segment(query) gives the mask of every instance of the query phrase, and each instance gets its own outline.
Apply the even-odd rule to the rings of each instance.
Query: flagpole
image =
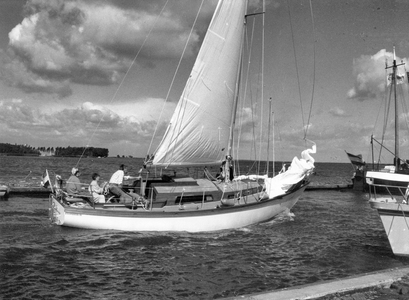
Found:
[[[54,193],[53,186],[53,185],[49,176],[48,171],[46,168],[46,174],[50,182],[50,185],[52,193]]]

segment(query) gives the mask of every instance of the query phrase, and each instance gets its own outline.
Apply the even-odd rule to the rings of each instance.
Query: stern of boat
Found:
[[[64,224],[65,214],[65,210],[64,206],[60,203],[54,194],[49,195],[49,217],[52,223],[58,225],[62,225]]]

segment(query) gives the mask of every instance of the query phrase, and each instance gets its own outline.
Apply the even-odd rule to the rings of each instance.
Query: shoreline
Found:
[[[328,300],[370,300],[409,299],[409,267],[400,267],[367,273],[351,276],[344,278],[292,287],[269,292],[259,293],[232,297],[222,298],[229,300],[265,300],[269,299],[280,300],[301,300],[305,299]]]

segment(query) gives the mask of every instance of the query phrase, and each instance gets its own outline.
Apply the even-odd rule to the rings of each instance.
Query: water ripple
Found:
[[[0,244],[0,296],[5,299],[110,299],[114,298],[133,299],[211,299],[266,291],[400,266],[409,264],[409,258],[394,257],[377,214],[371,210],[363,193],[328,191],[310,191],[295,206],[291,215],[283,214],[268,222],[235,230],[229,230],[213,233],[140,233],[73,229],[51,225],[48,219],[47,199],[32,199],[24,197],[14,197],[0,203],[0,229],[2,240]],[[328,179],[321,170],[322,178]]]

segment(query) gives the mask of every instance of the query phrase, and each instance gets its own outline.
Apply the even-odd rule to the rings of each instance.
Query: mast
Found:
[[[397,67],[396,62],[395,47],[393,47],[393,84],[394,94],[395,114],[395,166],[397,171],[399,167],[399,130],[398,111],[397,95],[396,90],[396,73]]]
[[[398,108],[397,91],[397,67],[405,64],[404,63],[398,64],[396,62],[395,46],[393,46],[393,65],[390,67],[386,67],[386,69],[391,68],[392,68],[392,74],[391,82],[393,89],[394,96],[395,114],[395,141],[394,162],[395,170],[397,171],[398,170],[400,165],[400,161],[399,156],[400,156],[399,149],[399,112]]]
[[[239,93],[241,78],[242,69],[243,61],[243,54],[245,30],[247,22],[246,21],[248,15],[245,15],[243,20],[244,24],[242,34],[242,44],[240,50],[240,64],[238,69],[234,100],[233,111],[233,116],[231,120],[229,136],[227,153],[225,169],[226,176],[225,177],[225,182],[230,182],[230,170],[233,166],[232,158],[234,134],[234,131],[236,120],[237,111],[239,99]]]
[[[233,109],[233,115],[231,121],[229,134],[228,147],[227,152],[228,154],[225,159],[224,174],[225,172],[224,182],[230,182],[230,171],[231,169],[234,175],[233,165],[233,161],[232,159],[234,131],[236,120],[237,111],[239,98],[239,93],[241,77],[242,70],[243,50],[244,36],[245,30],[245,26],[243,26],[242,41],[239,57],[240,57],[240,64],[238,69],[234,100]]]
[[[396,90],[397,80],[397,71],[398,67],[404,65],[404,63],[396,64],[396,61],[395,46],[393,46],[393,63],[391,67],[386,67],[386,69],[392,68],[392,79],[391,77],[392,83],[395,107],[395,151],[394,164],[397,172],[397,169],[398,171],[400,165],[399,152],[399,116],[398,99]]]
[[[243,45],[245,29],[245,26],[243,26],[243,30],[242,35],[243,35],[241,48],[239,58],[240,56],[240,65],[238,69],[236,85],[235,89],[235,93],[233,109],[233,116],[231,120],[229,136],[228,145],[228,150],[227,152],[230,157],[232,157],[233,147],[233,137],[236,120],[237,111],[239,98],[239,92],[241,77],[242,68],[243,50]]]
[[[242,44],[240,50],[240,65],[238,69],[236,85],[234,102],[233,109],[233,116],[231,120],[227,152],[228,156],[226,158],[226,167],[227,171],[231,167],[232,161],[233,143],[234,137],[234,131],[236,119],[237,110],[239,98],[239,93],[241,78],[242,69],[243,63],[242,64],[243,58],[243,54],[245,30],[247,23],[247,17],[256,15],[263,14],[263,19],[265,10],[264,5],[264,0],[263,2],[263,13],[258,13],[246,14],[244,17],[244,24],[242,34]],[[228,177],[227,175],[225,181],[229,181]],[[263,20],[263,31],[264,29],[264,19]],[[264,44],[262,48],[264,50]],[[247,3],[246,6],[247,8]],[[263,40],[264,42],[264,37]]]

